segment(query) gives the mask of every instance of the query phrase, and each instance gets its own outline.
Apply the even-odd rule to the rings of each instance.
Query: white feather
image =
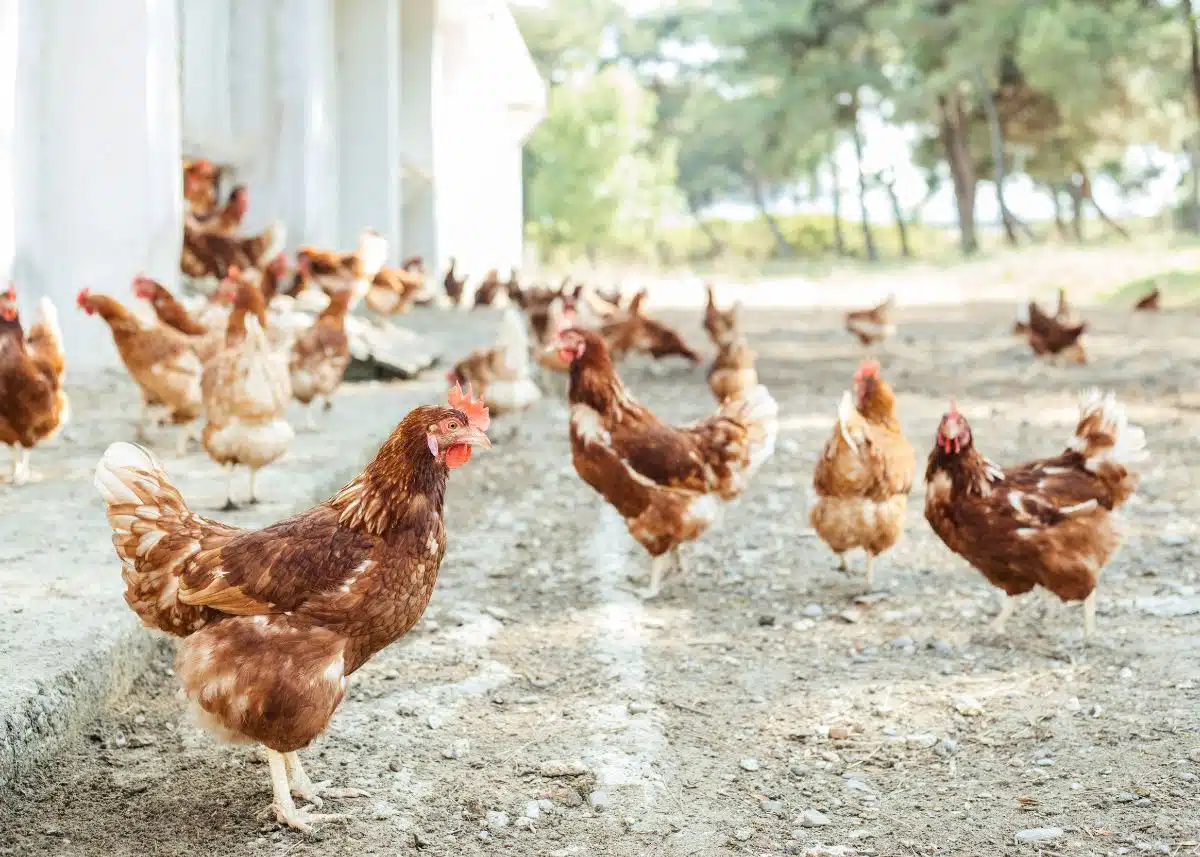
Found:
[[[378,273],[386,261],[388,253],[388,242],[382,236],[367,230],[361,235],[357,251],[362,267],[362,277],[369,283]]]
[[[110,445],[97,465],[94,478],[94,485],[109,505],[142,502],[130,484],[132,475],[130,471],[146,471],[152,473],[160,472],[161,468],[148,450],[135,444],[126,442],[118,442]]]
[[[1140,427],[1129,423],[1125,409],[1117,400],[1113,392],[1103,393],[1093,388],[1083,394],[1080,401],[1079,418],[1081,422],[1094,414],[1100,413],[1102,431],[1113,433],[1114,445],[1088,457],[1087,468],[1094,471],[1104,462],[1109,461],[1122,466],[1128,466],[1149,459],[1144,430]],[[1075,433],[1068,443],[1068,448],[1082,452],[1087,448],[1088,440]]]

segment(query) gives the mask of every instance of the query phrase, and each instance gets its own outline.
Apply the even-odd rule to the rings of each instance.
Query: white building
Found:
[[[177,282],[182,223],[181,155],[197,156],[230,166],[251,191],[248,230],[280,217],[288,226],[290,247],[306,242],[350,250],[362,228],[373,228],[389,240],[391,262],[413,253],[425,256],[427,271],[436,272],[455,254],[468,272],[519,264],[521,257],[521,145],[544,113],[545,90],[504,0],[0,0],[0,275],[16,282],[27,313],[42,293],[57,302],[70,355],[107,362],[115,358],[104,323],[75,311],[74,297],[83,286],[129,298],[130,277],[141,271],[169,285]]]

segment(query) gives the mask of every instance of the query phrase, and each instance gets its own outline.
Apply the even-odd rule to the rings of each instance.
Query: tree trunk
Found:
[[[1057,185],[1051,184],[1046,184],[1046,190],[1050,197],[1052,203],[1054,220],[1059,235],[1064,241],[1068,239],[1069,235],[1066,223],[1063,216],[1060,194],[1060,190]]]
[[[1083,243],[1083,200],[1082,195],[1078,187],[1072,182],[1068,187],[1068,193],[1071,199],[1072,217],[1071,225],[1074,239],[1079,243]]]
[[[832,180],[831,192],[832,196],[833,221],[835,248],[835,252],[838,257],[845,257],[847,253],[841,213],[841,193],[840,172],[837,161],[836,146],[829,157],[829,161]]]
[[[1013,221],[1004,199],[1004,183],[1006,175],[1003,132],[994,99],[986,78],[981,70],[977,69],[974,74],[976,85],[983,103],[989,132],[990,147],[993,163],[993,179],[1001,221],[1005,231],[1006,239],[1010,246],[1016,246],[1018,242]]]
[[[709,242],[709,246],[705,253],[704,258],[709,259],[715,258],[724,252],[725,248],[724,244],[713,228],[711,224],[704,220],[698,207],[689,196],[686,200],[688,209],[699,229]]]
[[[967,133],[967,116],[961,94],[955,91],[947,95],[938,95],[939,121],[939,135],[952,176],[959,223],[961,249],[965,256],[973,254],[979,250],[974,211],[976,190],[976,179],[968,148]]]
[[[755,204],[771,232],[775,242],[773,257],[778,258],[793,257],[797,255],[795,247],[790,243],[773,214],[769,211],[766,196],[761,182],[756,175],[751,172],[746,178]]]
[[[905,217],[895,186],[895,179],[884,179],[880,176],[880,182],[887,193],[896,224],[902,257],[911,258],[911,250],[909,242]]]
[[[1128,231],[1120,224],[1107,215],[1100,207],[1094,198],[1090,177],[1080,164],[1077,168],[1081,178],[1079,193],[1082,200],[1089,202],[1103,223],[1126,239],[1130,238]]]
[[[1193,0],[1182,0],[1181,7],[1189,33],[1190,45],[1190,75],[1193,98],[1195,102],[1197,123],[1200,124],[1200,36],[1198,36],[1193,4]],[[1200,150],[1200,131],[1193,135],[1191,149],[1191,169],[1192,173],[1190,211],[1186,221],[1191,232],[1200,232],[1200,175],[1197,170],[1199,163],[1198,150]]]
[[[857,105],[854,110],[852,131],[858,180],[858,192],[861,222],[866,258],[873,262],[878,261],[878,255],[870,223],[867,196],[869,186],[863,163],[863,141],[858,125]]]

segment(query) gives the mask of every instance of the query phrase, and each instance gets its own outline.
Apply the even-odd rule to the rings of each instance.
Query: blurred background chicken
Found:
[[[0,442],[9,446],[12,453],[11,483],[22,486],[33,477],[30,461],[31,450],[38,444],[55,436],[69,419],[69,405],[64,387],[65,361],[56,308],[49,298],[43,296],[38,303],[38,319],[26,335],[21,319],[15,287],[11,284],[0,296]]]
[[[707,376],[708,385],[719,403],[729,398],[739,398],[759,384],[754,361],[754,355],[741,333],[737,319],[738,304],[734,304],[726,311],[719,310],[716,305],[713,285],[708,285],[704,327],[718,350]]]
[[[498,415],[527,408],[541,398],[541,392],[530,376],[529,341],[526,324],[520,312],[510,305],[504,312],[499,339],[494,347],[472,351],[467,357],[457,363],[447,374],[447,380],[465,386],[471,386],[488,402],[490,411]]]
[[[1087,358],[1081,337],[1089,326],[1087,321],[1064,322],[1043,312],[1036,302],[1030,301],[1028,305],[1029,319],[1028,341],[1031,349],[1036,356],[1062,357],[1065,361],[1078,364],[1086,364]]]
[[[258,471],[285,454],[295,434],[285,418],[292,393],[286,358],[269,348],[265,332],[267,321],[265,301],[258,286],[253,281],[238,281],[236,300],[228,321],[222,350],[205,366],[202,378],[202,392],[206,421],[202,436],[203,445],[210,458],[227,470],[225,511],[238,508],[232,497],[232,482],[236,466],[249,468],[248,503],[257,504],[256,479]]]
[[[649,355],[657,359],[673,356],[680,356],[694,364],[701,362],[699,354],[689,347],[680,334],[670,326],[648,316],[644,307],[648,292],[643,288],[633,299],[624,317],[602,324],[600,330],[613,359],[619,362],[632,352]]]
[[[461,303],[468,277],[457,277],[457,261],[455,257],[450,257],[443,281],[444,291],[452,306],[457,306]]]
[[[884,341],[895,334],[896,326],[893,321],[895,305],[895,295],[890,295],[882,303],[869,309],[850,311],[845,314],[845,328],[858,339],[862,345],[867,346]]]
[[[324,410],[331,410],[333,395],[341,384],[350,359],[349,342],[346,332],[346,315],[353,295],[349,288],[342,288],[334,293],[311,327],[297,337],[292,347],[288,364],[293,395],[305,407],[306,427],[311,430],[317,427],[311,405],[318,396],[324,398]]]
[[[866,553],[865,580],[866,592],[872,590],[874,558],[892,547],[903,533],[909,494],[915,469],[915,455],[898,422],[894,391],[880,376],[879,363],[869,359],[861,364],[854,377],[854,394],[846,390],[838,406],[837,420],[814,471],[809,521],[819,536],[839,557],[839,570],[848,571],[846,552],[861,547]]]
[[[195,351],[190,337],[166,325],[159,323],[145,325],[120,302],[108,295],[96,294],[85,288],[77,294],[77,304],[88,316],[99,314],[109,327],[120,357],[141,392],[143,400],[142,416],[138,424],[138,438],[145,439],[151,426],[159,424],[164,419],[180,427],[178,452],[181,456],[186,450],[192,429],[191,423],[202,413],[202,399],[200,385],[203,365]]]
[[[300,247],[297,252],[297,272],[303,284],[312,281],[328,295],[344,289],[352,290],[352,301],[356,302],[367,294],[374,280],[386,261],[388,250],[387,241],[372,230],[364,230],[354,251],[346,253],[327,250],[308,245]]]

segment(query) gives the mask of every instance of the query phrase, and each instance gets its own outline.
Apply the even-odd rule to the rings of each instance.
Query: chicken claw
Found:
[[[345,799],[370,797],[370,793],[364,790],[355,788],[330,788],[330,780],[313,783],[304,770],[297,753],[291,752],[283,755],[291,794],[309,802],[318,809],[322,807],[324,797],[336,799],[341,798]]]
[[[313,824],[344,820],[348,817],[341,814],[316,814],[307,809],[297,809],[292,797],[292,791],[307,792],[319,801],[316,793],[319,789],[310,782],[303,770],[295,753],[284,754],[267,748],[266,754],[272,780],[274,799],[267,812],[272,812],[279,823],[306,832],[311,832]],[[289,788],[289,772],[296,784]],[[311,799],[308,794],[302,794],[303,799]],[[313,803],[319,808],[320,803]]]

